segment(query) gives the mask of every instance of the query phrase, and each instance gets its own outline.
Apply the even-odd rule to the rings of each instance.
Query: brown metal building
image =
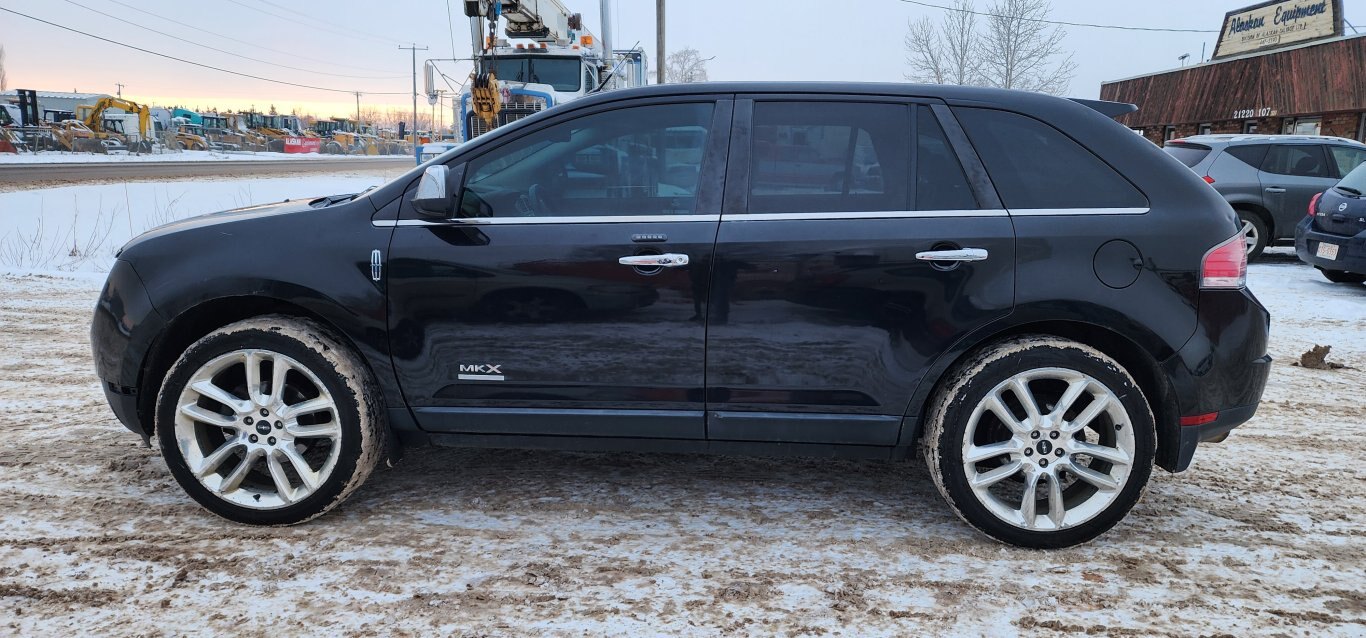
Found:
[[[1120,122],[1136,130],[1155,143],[1201,133],[1285,133],[1330,135],[1366,141],[1366,34],[1321,41],[1263,53],[1256,53],[1102,84],[1100,99],[1138,104],[1139,111],[1117,118]]]

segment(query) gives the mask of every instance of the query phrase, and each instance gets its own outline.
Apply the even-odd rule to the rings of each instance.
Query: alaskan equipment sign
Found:
[[[1289,46],[1306,42],[1338,36],[1343,32],[1342,0],[1273,0],[1227,13],[1212,59],[1216,59]]]

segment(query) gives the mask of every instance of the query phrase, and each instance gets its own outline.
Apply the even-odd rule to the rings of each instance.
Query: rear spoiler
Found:
[[[1134,104],[1110,101],[1070,98],[1072,101],[1088,107],[1109,117],[1114,118],[1134,112],[1138,111],[1138,106]]]

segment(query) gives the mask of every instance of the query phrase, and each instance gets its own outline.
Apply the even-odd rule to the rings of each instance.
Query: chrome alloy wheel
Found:
[[[1260,238],[1257,226],[1250,221],[1246,220],[1241,220],[1241,230],[1243,234],[1245,242],[1245,251],[1250,256],[1255,250],[1260,241]]]
[[[1106,509],[1120,494],[1129,476],[1135,456],[1135,431],[1122,403],[1107,386],[1086,374],[1063,368],[1041,368],[1018,373],[994,387],[975,408],[967,424],[962,450],[963,467],[973,494],[995,517],[1017,527],[1034,531],[1058,530],[1082,524]]]
[[[175,439],[188,468],[201,484],[220,498],[240,506],[258,509],[277,509],[305,499],[329,478],[340,454],[342,430],[335,399],[316,375],[296,360],[270,350],[244,349],[218,356],[197,369],[179,396],[175,416]]]

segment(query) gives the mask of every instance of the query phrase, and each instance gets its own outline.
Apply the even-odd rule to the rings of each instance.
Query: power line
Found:
[[[335,29],[329,29],[322,26],[323,22],[318,20],[315,16],[310,16],[300,13],[312,21],[320,22],[316,25],[312,22],[300,22],[295,18],[270,11],[258,6],[247,4],[238,0],[226,0],[231,3],[272,17],[315,29],[321,32],[326,32],[332,35],[350,38],[360,37],[388,45],[399,41],[381,38],[362,32],[357,31],[352,34],[344,33]]]
[[[379,36],[338,23],[323,19],[315,14],[305,13],[284,5],[268,0],[257,0],[260,2],[297,15],[312,21],[320,22],[344,30],[349,31],[363,37],[369,38],[379,42],[383,42],[387,44],[402,44],[402,42],[397,40],[392,40]],[[237,4],[236,0],[230,0]]]
[[[372,72],[385,72],[384,70],[362,67],[356,67],[338,64],[334,61],[308,57],[293,51],[287,51],[270,47],[208,30],[199,26],[179,21],[119,0],[108,0],[108,1],[131,10],[180,26],[192,29],[226,40],[268,51],[275,53],[296,57],[302,60],[358,70]]]
[[[361,79],[398,79],[403,76],[363,76],[320,71],[281,64],[248,56],[197,42],[155,29],[79,3],[72,0],[64,0],[68,3],[114,20],[127,24],[182,42],[247,60],[282,68],[314,74]]]
[[[450,38],[452,57],[453,58],[457,57],[456,51],[456,47],[453,32],[453,21],[451,11],[450,0],[446,0],[446,11],[448,19],[448,31]]]
[[[1219,30],[1186,29],[1172,28],[1143,27],[1073,22],[1004,15],[933,4],[916,0],[897,0],[903,3],[947,11],[959,12],[988,17],[1015,19],[1031,22],[1078,27],[1151,32],[1199,33],[1220,33]]]
[[[44,24],[112,44],[149,54],[199,67],[266,82],[316,90],[350,94],[355,91],[348,89],[339,89],[309,85],[273,79],[223,68],[193,61],[166,54],[96,35],[52,22],[0,6],[2,11]],[[378,92],[364,91],[372,95],[405,95],[407,92]]]

